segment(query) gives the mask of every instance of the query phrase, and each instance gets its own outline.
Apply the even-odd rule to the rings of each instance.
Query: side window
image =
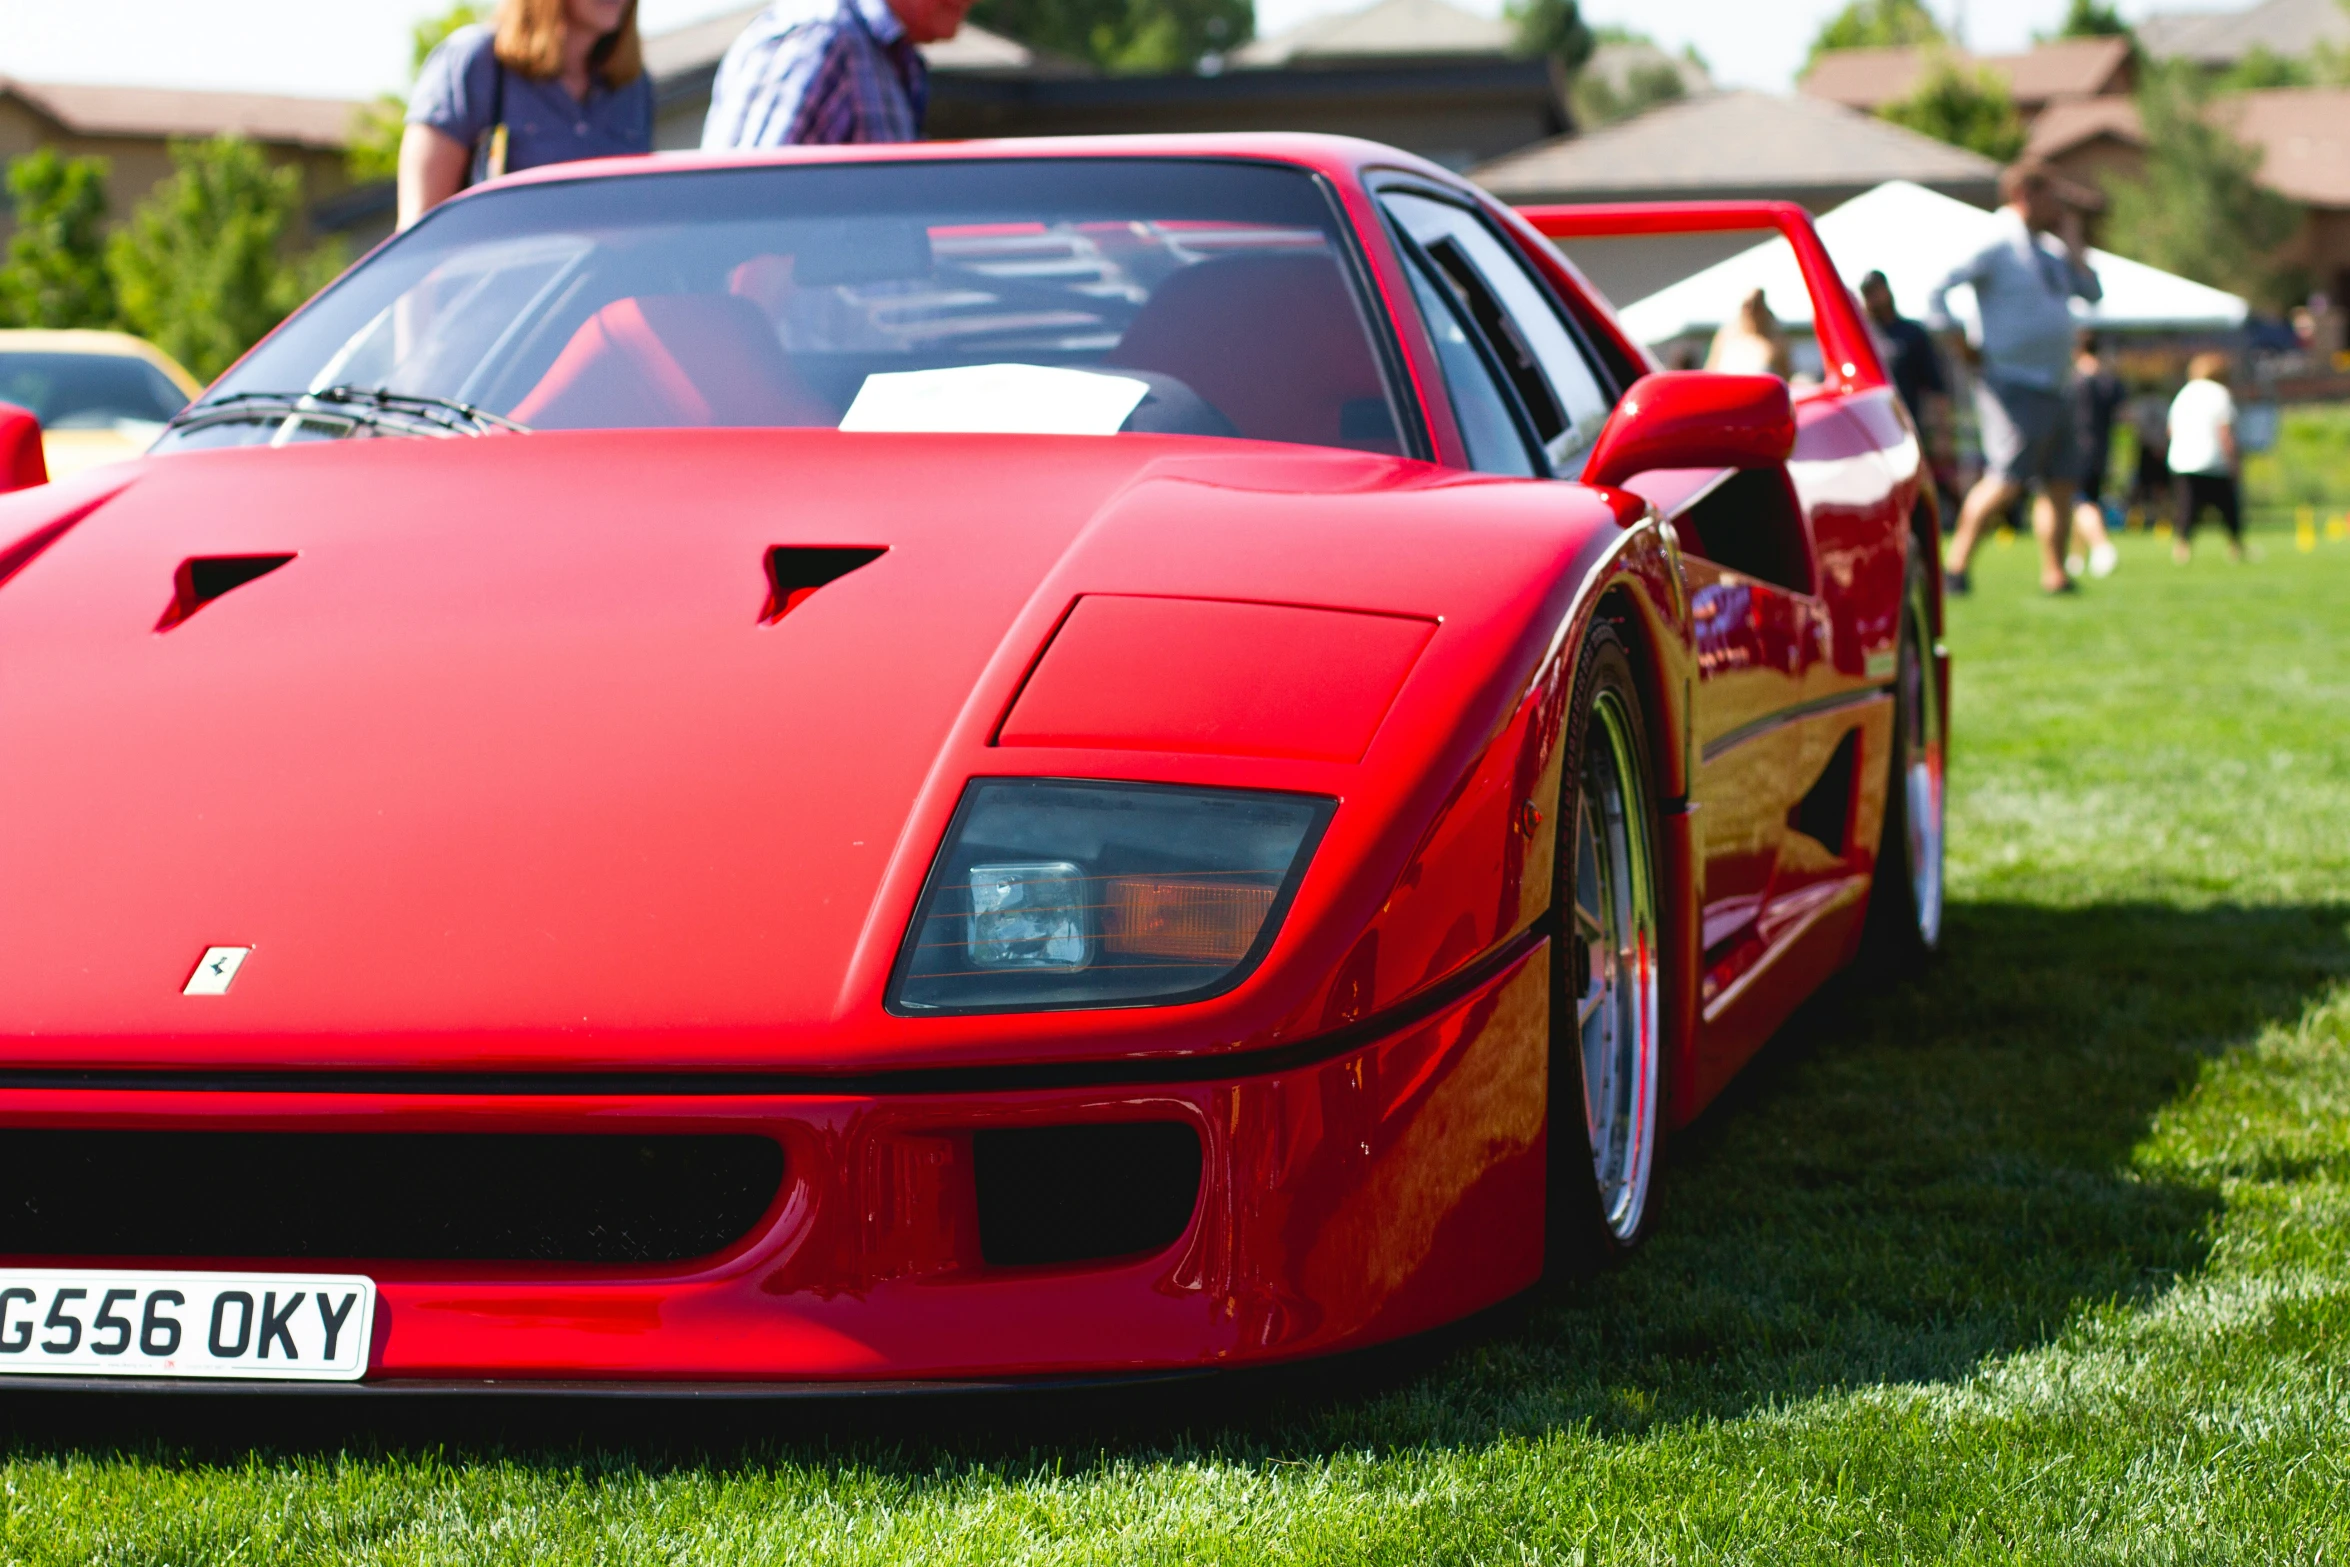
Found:
[[[1398,192],[1383,198],[1397,220],[1439,266],[1486,333],[1532,423],[1555,477],[1576,477],[1612,407],[1612,397],[1546,291],[1517,255],[1471,211],[1426,197]]]
[[[1406,257],[1406,270],[1411,278],[1419,308],[1429,327],[1471,467],[1481,471],[1524,477],[1535,477],[1538,470],[1521,432],[1518,417],[1479,344],[1473,340],[1453,298],[1412,258]]]

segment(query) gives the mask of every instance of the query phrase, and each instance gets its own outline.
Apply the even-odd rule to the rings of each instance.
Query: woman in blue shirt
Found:
[[[653,93],[643,67],[634,0],[501,0],[493,26],[465,26],[452,34],[425,60],[409,104],[399,160],[399,224],[403,229],[468,184],[506,172],[586,158],[648,153],[653,145]]]

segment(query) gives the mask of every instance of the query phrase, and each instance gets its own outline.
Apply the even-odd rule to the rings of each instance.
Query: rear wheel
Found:
[[[1933,639],[1928,563],[1914,550],[1901,609],[1892,751],[1884,817],[1872,887],[1868,947],[1877,968],[1899,973],[1915,970],[1939,948],[1944,905],[1944,802],[1947,725],[1932,659]]]
[[[1554,947],[1550,1089],[1550,1253],[1554,1272],[1568,1272],[1634,1247],[1647,1231],[1652,1211],[1650,1188],[1660,1128],[1661,1074],[1656,826],[1648,777],[1645,727],[1627,650],[1612,626],[1600,625],[1584,644],[1572,713],[1556,882],[1561,926]]]

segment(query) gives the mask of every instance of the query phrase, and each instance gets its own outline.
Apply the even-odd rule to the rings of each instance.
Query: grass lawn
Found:
[[[2233,569],[2214,547],[2180,570],[2149,539],[2126,540],[2122,572],[2068,602],[2033,594],[2029,547],[1988,547],[1950,633],[1959,662],[1948,956],[1913,990],[1829,995],[1799,1019],[1670,1155],[1662,1233],[1632,1264],[1409,1351],[1308,1376],[1171,1394],[878,1407],[327,1406],[21,1398],[1,1403],[0,1560],[43,1563],[1040,1560],[1100,1562],[2311,1561],[2350,1553],[2350,545],[2296,550],[2290,530],[2260,533],[2261,560]]]

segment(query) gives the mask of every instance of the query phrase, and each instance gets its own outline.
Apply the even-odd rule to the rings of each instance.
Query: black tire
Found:
[[[1945,765],[1947,749],[1947,719],[1930,654],[1934,644],[1930,575],[1935,560],[1930,551],[1913,546],[1903,594],[1894,695],[1895,711],[1884,810],[1862,953],[1862,967],[1880,977],[1901,978],[1919,972],[1939,949],[1943,922]]]
[[[1660,992],[1658,829],[1644,714],[1628,649],[1616,628],[1603,622],[1590,632],[1581,648],[1568,723],[1557,836],[1549,1078],[1547,1269],[1553,1277],[1573,1277],[1628,1253],[1650,1232],[1656,1207],[1653,1180],[1662,1133],[1663,1049]]]

